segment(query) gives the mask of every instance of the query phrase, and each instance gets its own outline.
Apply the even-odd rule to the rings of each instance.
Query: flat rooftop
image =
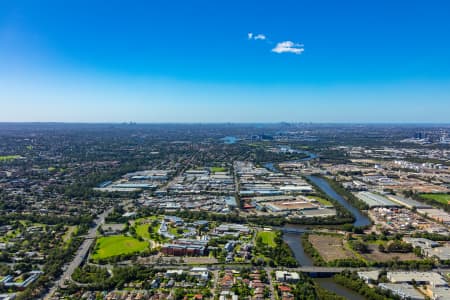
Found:
[[[410,208],[414,207],[419,208],[431,208],[431,206],[427,204],[408,198],[403,197],[395,195],[388,195],[387,198],[404,206]]]
[[[389,290],[403,299],[420,300],[426,299],[424,298],[426,297],[422,294],[411,285],[407,284],[382,283],[379,287],[386,290]]]
[[[401,205],[397,203],[395,203],[391,201],[385,197],[374,193],[363,191],[364,192],[360,192],[356,193],[356,196],[361,200],[367,204],[370,208],[375,207],[400,207]]]
[[[276,202],[268,202],[264,204],[271,210],[276,211],[297,210],[312,209],[316,209],[319,207],[309,202],[303,201],[290,201],[286,202],[282,201],[278,201]]]
[[[438,273],[434,272],[428,272],[406,271],[394,271],[392,272],[387,272],[387,277],[391,282],[396,283],[406,283],[414,281],[419,282],[427,282],[434,286],[447,286],[448,284],[446,280]]]

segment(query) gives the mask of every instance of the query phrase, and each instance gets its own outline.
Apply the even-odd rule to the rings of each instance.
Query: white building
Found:
[[[300,281],[299,274],[295,272],[280,271],[276,271],[275,274],[276,280],[279,282],[285,282],[294,283]]]
[[[382,289],[391,291],[393,294],[398,295],[401,299],[416,300],[424,300],[425,296],[422,294],[411,285],[404,283],[397,284],[393,283],[382,283],[378,285],[381,289]]]
[[[405,271],[396,271],[394,272],[387,272],[387,278],[390,282],[395,283],[408,283],[410,284],[414,282],[418,284],[426,284],[430,285],[434,287],[447,287],[448,285],[447,281],[439,274],[435,272],[427,272]]]

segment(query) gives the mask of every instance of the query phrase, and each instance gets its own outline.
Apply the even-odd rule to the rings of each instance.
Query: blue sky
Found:
[[[139,122],[272,122],[284,121],[305,122],[450,122],[450,1],[324,1],[318,0],[300,1],[92,1],[38,1],[2,0],[0,6],[0,121]]]

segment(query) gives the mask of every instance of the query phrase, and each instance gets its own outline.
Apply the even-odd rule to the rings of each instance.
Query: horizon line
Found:
[[[322,125],[373,125],[450,125],[450,122],[423,122],[419,121],[415,122],[404,121],[406,122],[385,121],[375,122],[370,121],[366,122],[360,122],[348,121],[344,122],[334,121],[315,122],[303,121],[271,121],[267,122],[261,121],[248,122],[244,121],[236,122],[209,122],[205,121],[191,122],[175,122],[171,121],[159,122],[139,122],[131,121],[111,122],[93,121],[95,122],[73,121],[4,121],[0,121],[0,124],[37,124],[35,125],[46,124],[89,125],[162,125],[241,125],[264,124],[270,125],[279,124],[300,124],[315,125],[313,124]]]

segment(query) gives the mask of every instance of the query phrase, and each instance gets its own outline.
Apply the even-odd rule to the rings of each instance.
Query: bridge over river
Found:
[[[279,230],[283,232],[283,233],[296,234],[302,234],[308,232],[310,232],[310,230],[305,228],[298,228],[280,227],[272,227],[276,230]]]
[[[335,274],[340,273],[345,270],[358,271],[362,271],[377,270],[374,268],[360,268],[338,267],[329,267],[309,266],[302,266],[304,267],[292,268],[286,269],[290,271],[295,271],[307,274],[311,277],[326,277],[331,276]]]

